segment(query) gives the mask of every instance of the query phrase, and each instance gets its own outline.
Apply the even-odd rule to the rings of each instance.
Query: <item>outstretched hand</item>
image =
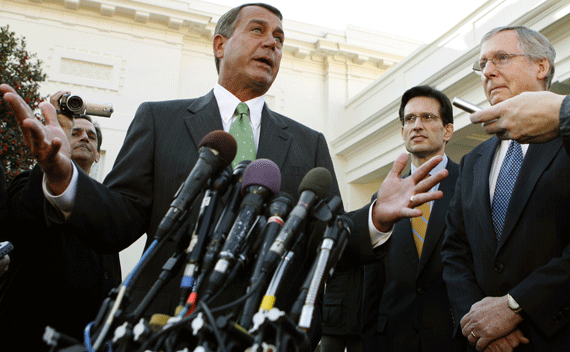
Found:
[[[432,158],[419,167],[414,174],[409,177],[401,178],[401,174],[407,163],[408,158],[408,154],[401,154],[395,161],[393,166],[380,188],[377,195],[377,200],[374,206],[372,216],[372,220],[375,226],[379,231],[386,232],[390,230],[394,223],[403,218],[408,218],[417,217],[422,215],[422,211],[414,208],[422,204],[433,200],[440,199],[443,195],[443,191],[428,192],[431,188],[443,180],[448,174],[448,170],[442,170],[424,180],[431,170],[441,162],[443,156],[436,156]]]
[[[0,84],[0,90],[4,99],[13,111],[16,117],[23,134],[24,142],[36,159],[46,175],[48,185],[55,194],[60,194],[67,188],[72,174],[72,166],[70,157],[71,151],[68,140],[57,119],[55,108],[50,104],[46,102],[41,102],[40,107],[42,114],[45,119],[45,125],[37,119],[30,108],[20,96],[16,92],[13,88],[5,84]]]

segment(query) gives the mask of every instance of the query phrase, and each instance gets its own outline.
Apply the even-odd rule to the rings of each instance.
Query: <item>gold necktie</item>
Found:
[[[421,254],[425,238],[426,230],[428,225],[431,209],[430,203],[425,203],[415,208],[422,210],[423,214],[421,217],[416,217],[411,219],[411,223],[412,227],[413,237],[417,250],[419,258]]]

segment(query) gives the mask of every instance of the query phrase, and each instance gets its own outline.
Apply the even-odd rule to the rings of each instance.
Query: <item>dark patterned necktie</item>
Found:
[[[517,177],[523,161],[522,149],[519,143],[511,141],[499,173],[492,202],[491,212],[492,214],[492,219],[497,239],[500,239],[503,228],[510,199]]]

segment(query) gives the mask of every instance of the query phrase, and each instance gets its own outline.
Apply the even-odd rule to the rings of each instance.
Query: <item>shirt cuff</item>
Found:
[[[370,235],[371,240],[372,248],[376,248],[388,241],[392,233],[393,227],[387,232],[382,232],[377,229],[374,225],[372,219],[372,211],[376,201],[375,199],[370,206],[369,209],[368,224]]]
[[[44,195],[50,204],[61,211],[65,218],[67,219],[73,207],[76,193],[77,189],[78,175],[78,171],[76,167],[75,163],[72,163],[72,177],[70,183],[67,188],[62,194],[58,195],[52,195],[48,189],[45,173],[43,178],[42,187]]]

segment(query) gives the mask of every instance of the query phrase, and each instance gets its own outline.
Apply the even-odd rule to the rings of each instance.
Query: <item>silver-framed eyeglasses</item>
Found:
[[[478,60],[474,63],[472,68],[477,74],[482,75],[484,70],[490,60],[494,65],[497,68],[501,68],[509,64],[510,60],[515,57],[520,56],[524,56],[524,54],[514,53],[499,52],[494,54],[491,58]]]
[[[415,124],[417,118],[419,118],[422,123],[423,124],[427,124],[432,123],[439,119],[440,118],[436,115],[429,113],[424,113],[417,115],[413,114],[405,115],[402,120],[405,125],[411,125]]]

